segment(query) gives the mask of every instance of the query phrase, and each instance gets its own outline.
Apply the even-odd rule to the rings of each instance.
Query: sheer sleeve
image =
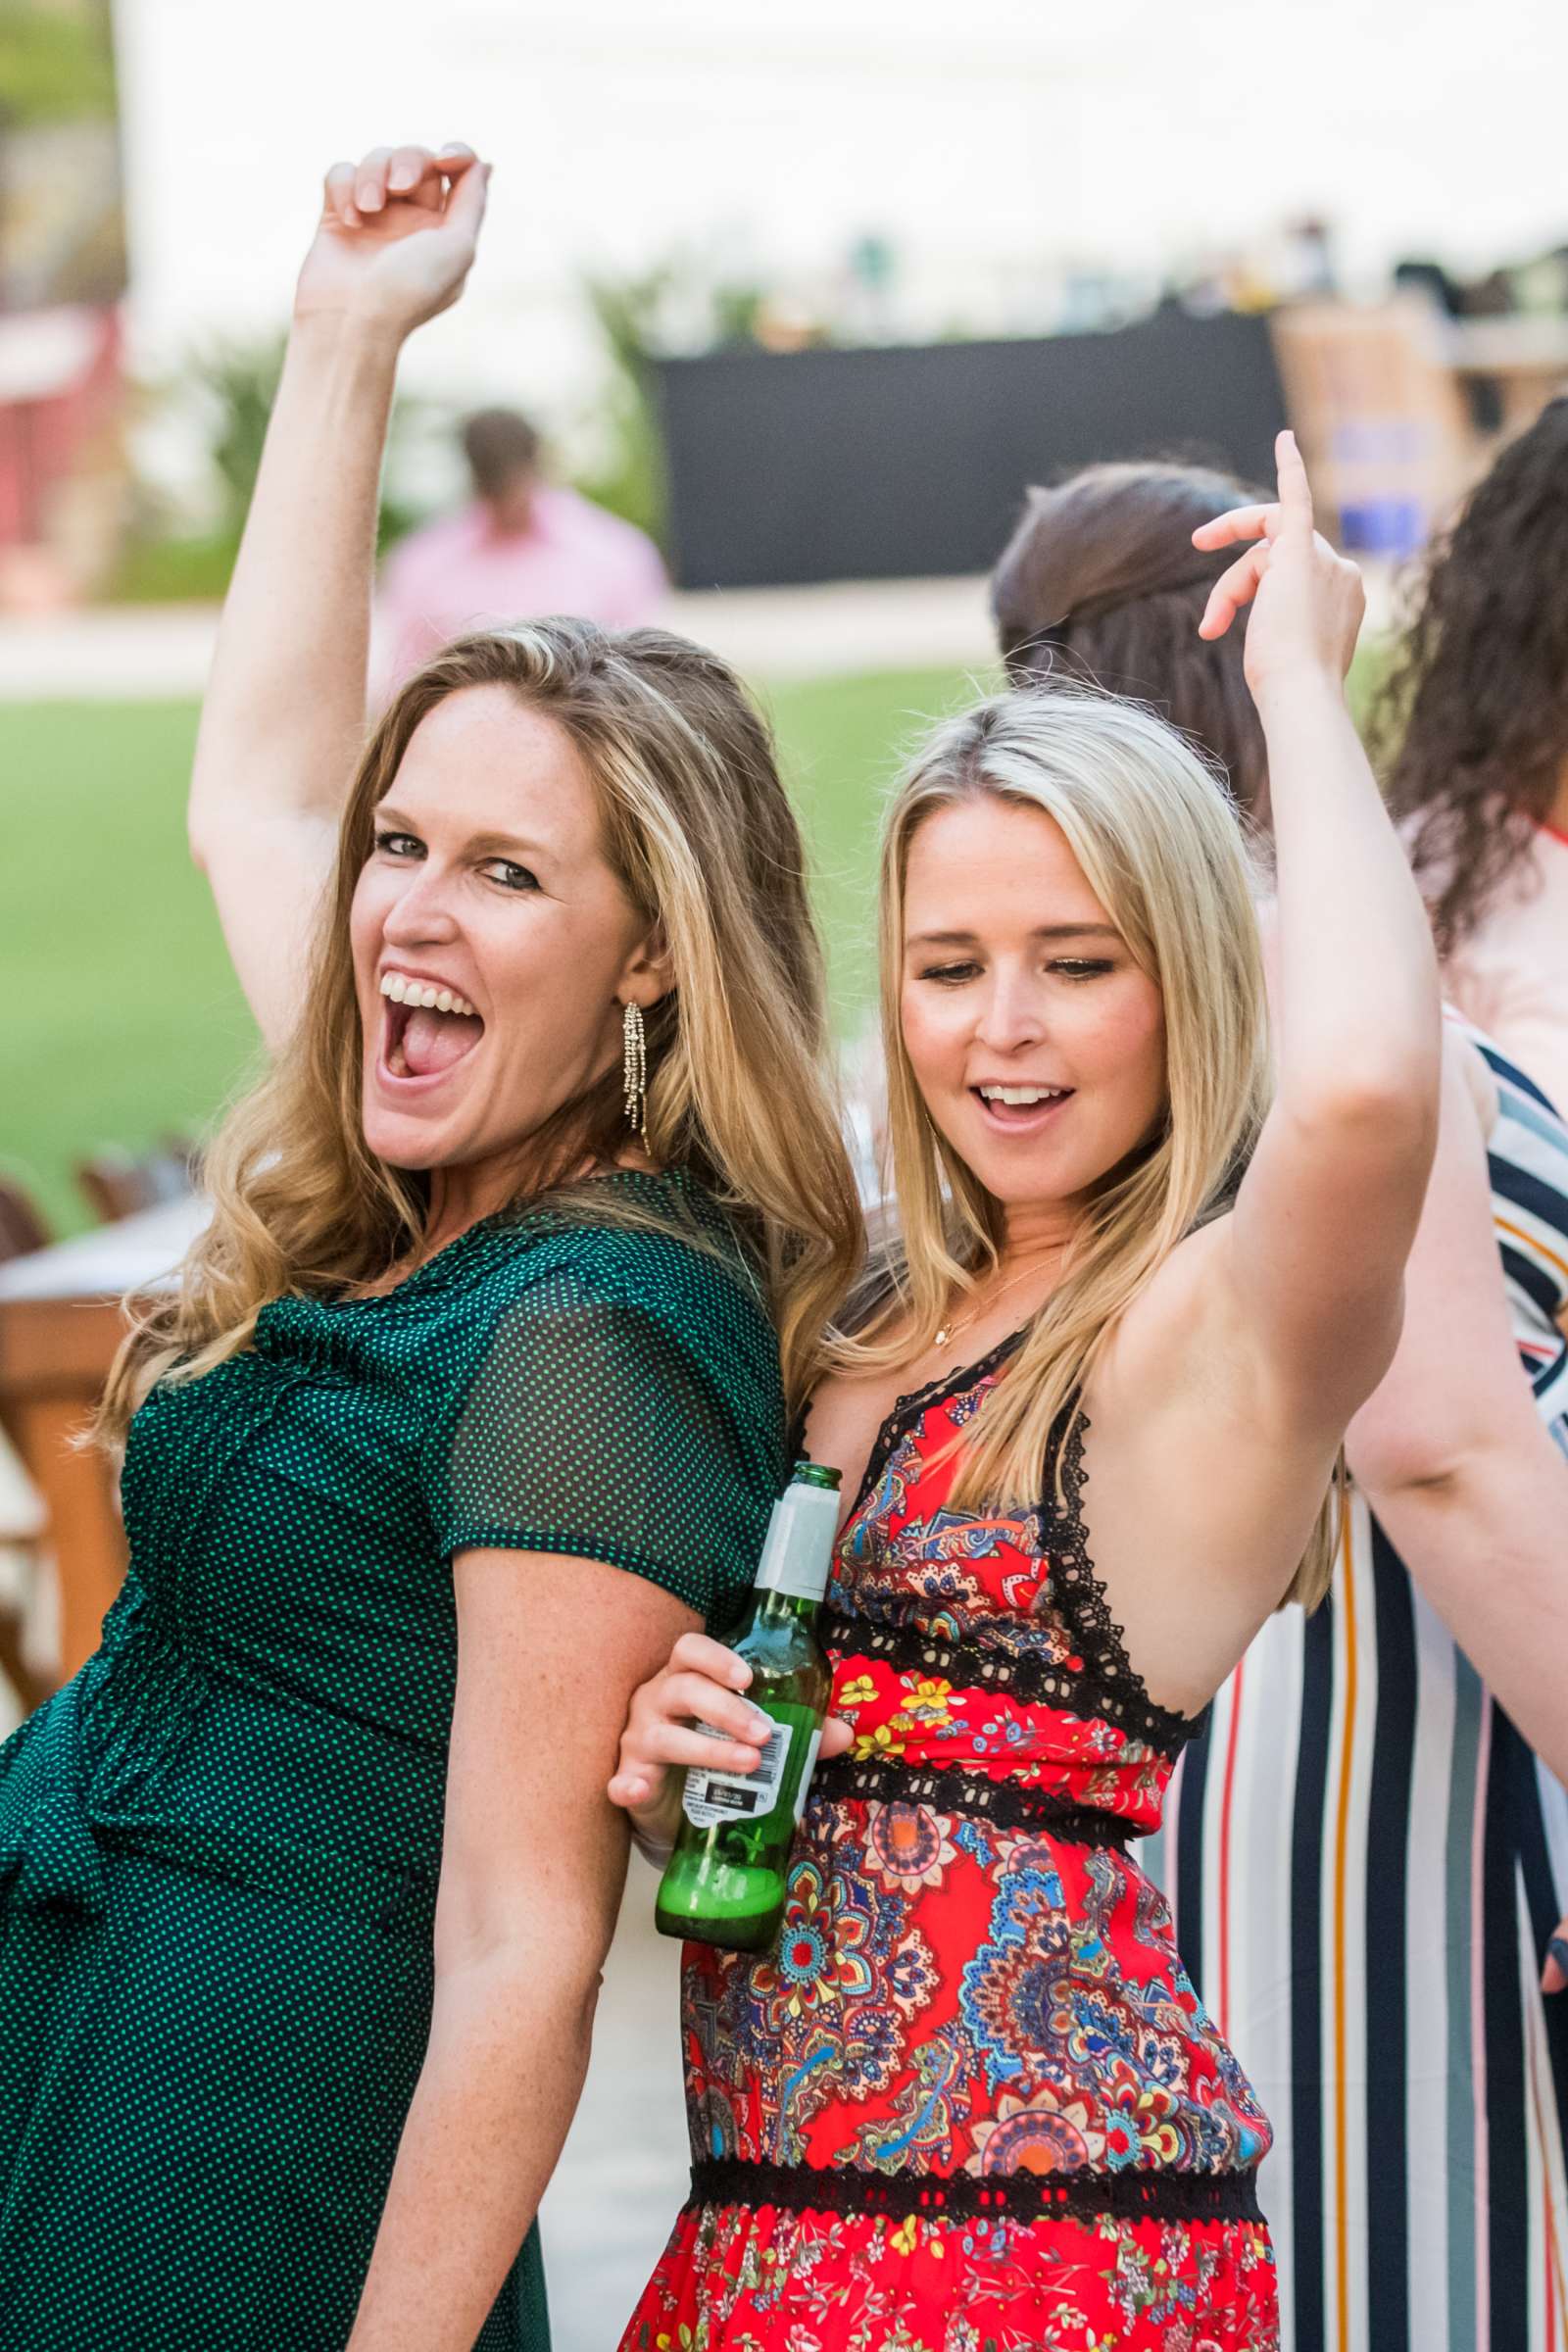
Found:
[[[719,1267],[682,1268],[669,1280],[667,1249],[641,1236],[620,1236],[603,1262],[557,1264],[507,1304],[491,1327],[476,1365],[431,1430],[424,1448],[425,1491],[439,1547],[446,1557],[468,1548],[514,1548],[601,1559],[656,1581],[712,1621],[728,1615],[749,1586],[783,1471],[783,1410],[773,1336],[756,1303]]]

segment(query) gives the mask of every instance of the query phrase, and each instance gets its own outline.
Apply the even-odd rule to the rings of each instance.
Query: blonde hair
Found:
[[[111,1446],[122,1441],[137,1402],[157,1378],[193,1379],[246,1348],[263,1305],[288,1292],[326,1295],[381,1277],[420,1237],[428,1180],[379,1161],[365,1144],[361,1114],[362,1031],[349,937],[350,904],[373,840],[373,816],[421,719],[451,693],[500,685],[562,727],[585,762],[600,801],[604,852],[639,916],[663,930],[674,986],[647,1017],[647,1148],[656,1165],[685,1167],[732,1212],[753,1251],[778,1331],[789,1401],[803,1401],[821,1339],[862,1258],[862,1222],[829,1083],[822,954],[807,895],[804,848],[764,723],[732,671],[713,655],[662,630],[610,633],[584,621],[555,619],[468,637],[448,648],[403,687],[373,731],[348,797],[303,1020],[260,1083],[230,1113],[205,1159],[214,1211],[172,1293],[132,1301],[133,1326],[107,1388],[97,1432]],[[627,1139],[618,1064],[528,1142],[534,1170],[613,1162]],[[587,1214],[616,1216],[602,1187],[575,1186],[569,1197]]]
[[[997,1262],[1004,1240],[1004,1210],[937,1129],[924,1103],[901,1032],[905,902],[910,845],[920,827],[941,809],[985,798],[1044,812],[1057,824],[1136,962],[1161,989],[1166,1038],[1166,1104],[1158,1130],[1127,1160],[1108,1172],[1091,1202],[1056,1290],[1027,1334],[1010,1369],[964,1430],[955,1498],[965,1502],[1034,1494],[1056,1430],[1081,1410],[1081,1394],[1115,1323],[1186,1235],[1226,1206],[1263,1122],[1271,1087],[1263,968],[1246,851],[1237,814],[1223,788],[1173,729],[1135,703],[1090,692],[1055,688],[1005,693],[939,726],[916,758],[886,812],[881,858],[880,950],[889,1139],[902,1232],[881,1303],[840,1360],[886,1366],[907,1356],[909,1333],[931,1334],[947,1319],[953,1298]],[[1315,1606],[1331,1576],[1336,1524],[1331,1494],[1288,1596]]]

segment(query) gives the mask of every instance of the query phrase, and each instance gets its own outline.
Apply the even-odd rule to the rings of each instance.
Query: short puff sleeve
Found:
[[[784,1469],[784,1410],[774,1337],[759,1306],[728,1271],[676,1243],[632,1234],[593,1261],[558,1263],[528,1284],[496,1317],[470,1379],[431,1430],[424,1446],[425,1494],[442,1555],[472,1548],[514,1548],[603,1560],[657,1582],[716,1625],[729,1621],[749,1589]]]

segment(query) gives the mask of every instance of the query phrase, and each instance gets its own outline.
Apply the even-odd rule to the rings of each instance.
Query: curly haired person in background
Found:
[[[1373,712],[1374,747],[1432,911],[1448,996],[1568,1113],[1568,397],[1551,402],[1532,428],[1504,450],[1430,561],[1417,610]]]

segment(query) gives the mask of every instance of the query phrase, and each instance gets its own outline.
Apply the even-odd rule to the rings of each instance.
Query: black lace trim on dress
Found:
[[[1197,2173],[1140,2171],[976,2175],[884,2174],[848,2167],[778,2166],[721,2157],[693,2165],[690,2205],[730,2205],[939,2219],[1013,2218],[1025,2223],[1057,2218],[1193,2221],[1261,2221],[1253,2172]]]
[[[1084,1464],[1084,1440],[1089,1427],[1088,1417],[1074,1399],[1068,1409],[1073,1415],[1059,1455],[1066,1521],[1057,1514],[1056,1525],[1065,1527],[1065,1541],[1053,1544],[1050,1594],[1070,1628],[1084,1661],[1084,1689],[1094,1693],[1102,1711],[1127,1728],[1142,1722],[1150,1742],[1174,1755],[1205,1730],[1208,1708],[1194,1718],[1155,1703],[1125,1649],[1124,1629],[1112,1619],[1107,1594],[1089,1556],[1081,1500],[1088,1476]]]
[[[1064,1412],[1065,1434],[1053,1440],[1047,1466],[1050,1473],[1059,1456],[1062,1504],[1058,1507],[1052,1476],[1039,1508],[1051,1532],[1048,1596],[1056,1606],[1084,1666],[1066,1675],[1042,1661],[1020,1660],[1014,1672],[1037,1671],[1043,1680],[1038,1695],[1087,1717],[1102,1717],[1172,1758],[1205,1728],[1207,1710],[1194,1718],[1155,1703],[1126,1653],[1123,1628],[1112,1619],[1107,1594],[1090,1560],[1081,1505],[1085,1484],[1084,1442],[1089,1425],[1075,1396]],[[945,1374],[896,1401],[875,1441],[850,1521],[858,1517],[895,1446],[934,1403],[970,1393],[1021,1345],[1029,1330],[1027,1324],[1002,1341],[976,1363]],[[1000,1662],[964,1643],[952,1645],[971,1665],[983,1656],[991,1671],[974,1675],[976,1686],[1004,1688],[1029,1702],[1029,1695],[1016,1679],[1004,1681]],[[834,1641],[837,1612],[829,1610],[828,1638]],[[895,1657],[894,1651],[876,1648],[872,1654]]]
[[[1021,1345],[1030,1327],[1026,1324],[1007,1336],[974,1363],[951,1368],[915,1391],[898,1396],[879,1429],[869,1454],[854,1505],[844,1523],[844,1529],[860,1514],[897,1443],[934,1403],[969,1393],[998,1369],[1002,1362]]]
[[[1126,1653],[1123,1628],[1112,1619],[1106,1592],[1089,1556],[1081,1500],[1087,1476],[1084,1464],[1084,1440],[1090,1423],[1075,1397],[1066,1408],[1071,1416],[1060,1449],[1060,1480],[1064,1510],[1055,1512],[1054,1494],[1046,1506],[1053,1525],[1049,1596],[1057,1606],[1084,1662],[1079,1686],[1098,1713],[1126,1709],[1147,1719],[1152,1742],[1177,1751],[1202,1729],[1203,1718],[1192,1719],[1156,1706]]]
[[[1053,1791],[952,1767],[930,1770],[890,1757],[860,1762],[843,1755],[818,1766],[811,1785],[811,1797],[839,1801],[868,1801],[929,1807],[937,1811],[983,1819],[1002,1829],[1041,1829],[1068,1842],[1123,1848],[1133,1837],[1145,1834],[1137,1825],[1102,1809],[1075,1804]]]
[[[842,1654],[879,1659],[899,1669],[937,1677],[960,1689],[996,1691],[1024,1704],[1044,1703],[1111,1722],[1134,1739],[1174,1759],[1201,1724],[1159,1706],[1139,1690],[1097,1683],[1088,1671],[1063,1666],[1037,1653],[1012,1654],[973,1639],[955,1639],[907,1621],[889,1625],[829,1607],[819,1620],[818,1632],[825,1644]]]

